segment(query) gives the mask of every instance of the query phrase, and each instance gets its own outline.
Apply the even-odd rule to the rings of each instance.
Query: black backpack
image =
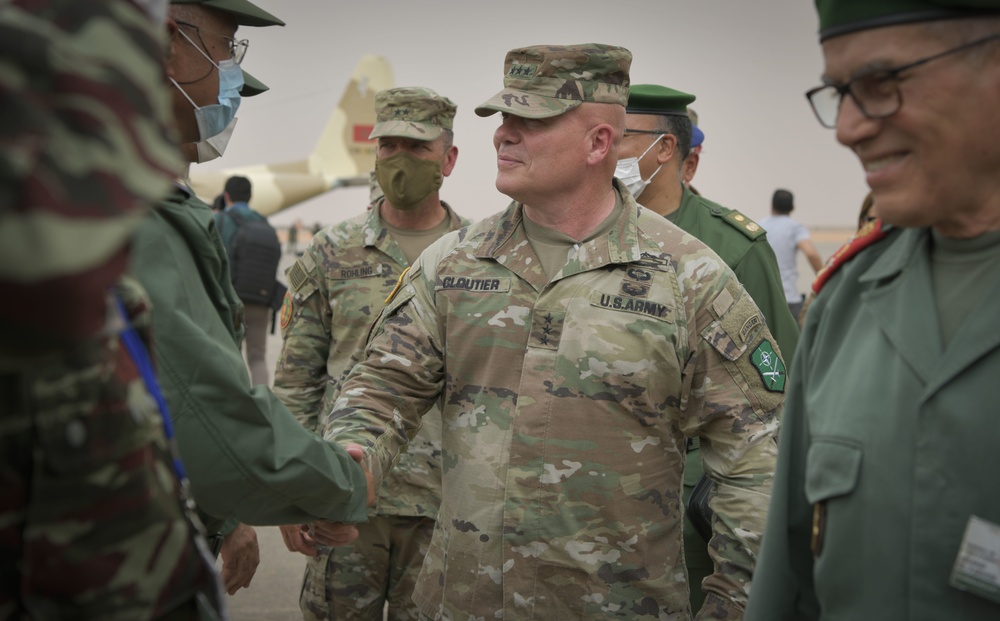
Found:
[[[237,294],[244,303],[270,305],[276,284],[276,275],[282,251],[275,229],[263,218],[249,217],[235,209],[231,209],[223,213],[232,218],[237,227],[230,246],[231,251],[230,258],[232,283]]]

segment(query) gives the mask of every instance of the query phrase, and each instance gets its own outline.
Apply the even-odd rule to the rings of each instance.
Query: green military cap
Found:
[[[268,86],[253,76],[244,69],[241,69],[243,74],[244,83],[240,91],[241,97],[250,97],[258,95],[269,90]]]
[[[900,24],[960,17],[969,17],[1000,14],[1000,0],[816,0],[821,41],[841,35],[862,30]]]
[[[436,93],[430,89],[418,87],[400,87],[379,91],[375,96],[376,122],[368,139],[391,136],[429,141],[437,139],[444,129],[452,130],[457,107],[453,101]]]
[[[631,85],[627,106],[627,113],[646,114],[688,116],[687,106],[697,99],[694,95],[664,86],[651,84]]]
[[[235,15],[240,26],[250,26],[259,27],[277,25],[286,25],[283,21],[247,0],[171,0],[171,4],[197,4],[207,8],[215,9]]]
[[[476,114],[484,117],[499,112],[530,118],[545,118],[560,115],[586,102],[626,105],[629,94],[629,70],[632,59],[632,53],[626,48],[602,44],[542,45],[514,49],[508,52],[505,61],[504,89],[474,110]]]

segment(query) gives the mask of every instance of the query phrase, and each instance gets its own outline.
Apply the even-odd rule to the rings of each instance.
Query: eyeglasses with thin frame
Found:
[[[863,115],[870,119],[882,119],[890,117],[899,111],[903,102],[899,84],[902,80],[901,74],[909,70],[933,61],[1000,39],[1000,32],[990,35],[912,62],[892,68],[871,70],[858,75],[843,85],[827,84],[811,89],[805,94],[817,119],[826,128],[835,128],[844,96],[849,94]]]
[[[661,130],[645,130],[633,129],[625,128],[623,138],[632,135],[638,135],[642,134],[651,135],[663,135],[668,132]]]
[[[181,26],[185,26],[195,30],[203,46],[207,52],[207,47],[201,37],[202,32],[217,37],[226,41],[229,47],[230,58],[237,64],[241,64],[247,52],[249,43],[247,39],[238,40],[232,37],[206,30],[196,25],[183,21],[177,20],[177,24]]]

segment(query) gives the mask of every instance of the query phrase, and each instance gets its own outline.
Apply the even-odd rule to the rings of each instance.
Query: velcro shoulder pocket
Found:
[[[317,291],[317,285],[315,281],[316,275],[316,264],[311,255],[307,252],[290,267],[286,270],[286,276],[288,280],[290,293],[294,300],[301,302],[307,299]]]
[[[702,333],[702,337],[731,365],[731,372],[749,391],[748,397],[752,396],[756,406],[766,412],[776,409],[783,403],[788,371],[759,310],[747,292],[740,286],[730,286],[719,293],[710,305],[710,312],[715,319]]]

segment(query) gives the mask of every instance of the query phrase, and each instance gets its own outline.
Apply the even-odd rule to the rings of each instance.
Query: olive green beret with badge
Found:
[[[527,118],[546,118],[560,115],[586,102],[626,105],[629,97],[629,71],[632,59],[632,53],[623,47],[601,44],[562,45],[542,45],[513,49],[506,54],[504,69],[504,89],[474,110],[477,115],[484,117],[500,112]]]
[[[964,17],[974,17],[988,15],[1000,15],[1000,0],[815,0],[819,19],[820,41],[841,35],[863,30],[908,23]]]
[[[627,113],[684,116],[689,115],[687,106],[697,99],[694,95],[664,86],[652,84],[631,85],[627,106]]]
[[[283,21],[247,0],[171,0],[171,4],[197,4],[204,7],[230,13],[236,16],[238,25],[243,26],[259,27],[277,25],[285,26]]]
[[[440,95],[430,89],[418,87],[399,87],[380,91],[375,96],[376,122],[368,139],[383,137],[401,137],[427,141],[436,140],[441,134],[443,129],[452,130],[457,107],[451,99]]]

